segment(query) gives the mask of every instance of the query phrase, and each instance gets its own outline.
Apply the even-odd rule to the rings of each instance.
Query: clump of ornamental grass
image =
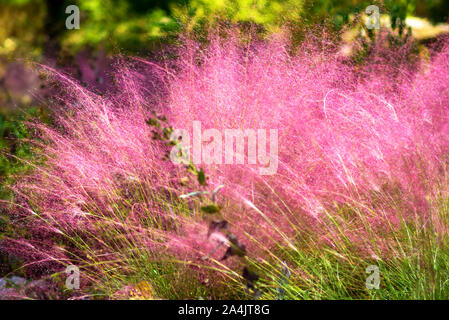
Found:
[[[27,261],[31,266],[61,270],[61,264],[76,264],[82,268],[82,287],[85,292],[112,296],[125,284],[146,281],[155,287],[155,296],[164,298],[245,297],[241,278],[257,279],[262,298],[443,298],[449,296],[446,283],[448,208],[449,48],[446,44],[427,61],[414,56],[412,62],[390,48],[376,48],[362,65],[340,55],[338,43],[311,37],[293,50],[286,34],[278,34],[265,41],[242,40],[231,31],[226,37],[211,36],[206,45],[187,38],[162,61],[133,60],[119,63],[111,73],[115,75],[115,86],[104,95],[95,94],[61,73],[48,70],[61,86],[61,93],[54,98],[56,128],[34,123],[42,142],[35,144],[46,158],[45,165],[37,165],[33,174],[15,183],[16,203],[10,208],[12,222],[30,233],[23,237],[9,238],[4,245]],[[192,130],[194,121],[201,122],[202,130],[261,129],[278,131],[277,170],[273,175],[260,175],[258,164],[249,164],[247,152],[243,164],[200,163],[201,170],[192,168],[194,175],[186,174],[185,166],[173,163],[165,156],[173,146],[158,139],[171,132],[153,132],[155,112],[172,129]],[[231,246],[216,247],[227,238],[225,229],[230,230],[251,256],[245,260],[247,272],[242,274],[237,257],[232,255],[221,261]],[[378,265],[381,275],[380,290],[368,290],[365,285],[367,265]],[[211,192],[220,186],[219,198],[206,204],[204,195],[182,196],[205,190],[202,185],[204,172]],[[213,209],[219,205],[220,220],[205,221],[205,211]]]
[[[24,260],[29,275],[39,277],[51,275],[64,286],[64,267],[73,264],[81,269],[81,289],[85,294],[102,297],[114,297],[127,284],[138,284],[145,280],[155,287],[155,297],[183,298],[218,297],[218,289],[209,289],[200,282],[209,283],[208,270],[196,270],[194,258],[205,254],[209,247],[214,246],[205,237],[207,230],[178,197],[183,189],[176,178],[176,168],[158,157],[164,152],[159,145],[152,140],[152,134],[145,121],[151,116],[149,101],[142,105],[137,91],[135,96],[120,95],[103,97],[91,92],[63,74],[43,67],[59,86],[60,95],[55,97],[53,128],[39,123],[30,123],[30,127],[39,133],[33,147],[44,159],[45,165],[34,165],[34,173],[18,181],[12,187],[16,202],[9,205],[10,221],[15,230],[6,235],[1,247]],[[123,74],[123,86],[134,85],[131,71],[127,69],[128,75]],[[123,98],[129,99],[125,108]]]

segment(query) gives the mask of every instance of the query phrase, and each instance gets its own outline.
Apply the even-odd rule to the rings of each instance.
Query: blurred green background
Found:
[[[178,32],[213,25],[219,21],[227,21],[235,24],[249,22],[255,23],[267,31],[272,31],[284,23],[296,25],[301,28],[323,22],[337,29],[349,22],[351,15],[362,13],[368,5],[376,4],[381,8],[381,13],[387,13],[405,20],[407,15],[425,18],[432,23],[447,22],[449,10],[449,0],[384,0],[256,0],[132,0],[80,0],[76,1],[12,0],[0,0],[0,55],[26,55],[36,57],[46,53],[51,49],[66,50],[73,53],[87,46],[103,48],[108,51],[131,53],[143,53],[153,50],[154,46],[166,41]],[[65,21],[68,16],[65,12],[65,8],[73,4],[77,5],[81,13],[81,28],[77,30],[66,30]]]

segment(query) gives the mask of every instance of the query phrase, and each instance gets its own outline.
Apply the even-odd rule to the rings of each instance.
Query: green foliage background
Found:
[[[179,31],[186,29],[192,29],[197,26],[212,25],[219,21],[225,21],[233,23],[251,22],[261,26],[264,30],[271,31],[286,23],[295,24],[302,28],[319,23],[327,23],[338,29],[348,22],[351,14],[358,14],[364,11],[367,6],[373,4],[379,5],[382,11],[403,19],[410,14],[426,18],[435,23],[448,21],[449,2],[444,0],[384,0],[263,0],[154,0],[150,1],[138,0],[88,0],[66,1],[22,0],[1,0],[0,5],[0,47],[1,53],[26,50],[28,54],[39,55],[48,41],[56,41],[62,48],[73,51],[79,50],[87,45],[94,47],[103,46],[112,51],[139,52],[149,50],[156,44],[165,41]],[[66,14],[64,9],[71,4],[79,5],[81,15],[81,28],[75,31],[65,29]],[[14,40],[15,45],[5,43],[6,39]]]

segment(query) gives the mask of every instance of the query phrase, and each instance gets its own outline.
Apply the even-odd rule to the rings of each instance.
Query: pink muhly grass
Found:
[[[179,62],[181,71],[170,84],[170,92],[167,108],[170,120],[175,128],[191,129],[193,120],[201,121],[202,129],[254,128],[279,129],[279,169],[274,176],[260,176],[248,165],[243,166],[217,165],[207,167],[206,172],[212,175],[212,181],[225,184],[239,200],[250,199],[270,219],[265,219],[250,209],[251,215],[243,208],[232,208],[239,227],[250,231],[253,235],[265,229],[271,237],[276,234],[270,220],[281,230],[294,232],[304,224],[303,219],[321,220],[335,204],[356,203],[370,220],[385,221],[397,226],[403,215],[408,217],[429,215],[427,196],[431,197],[445,167],[448,148],[448,109],[449,105],[447,45],[428,62],[414,57],[411,62],[405,58],[411,47],[407,43],[398,51],[377,47],[364,66],[354,66],[337,54],[336,46],[322,42],[320,46],[308,43],[296,49],[295,54],[289,55],[290,47],[284,36],[276,36],[267,42],[238,45],[238,40],[232,36],[224,41],[214,38],[206,49],[188,50]],[[379,203],[376,211],[384,217],[370,217],[375,202]],[[401,202],[402,212],[398,212],[398,205],[397,201]],[[250,217],[255,214],[254,222]],[[374,199],[380,195],[383,199]]]
[[[250,252],[257,256],[262,251],[269,252],[277,243],[296,250],[295,238],[303,232],[316,232],[316,241],[335,246],[339,236],[329,224],[328,217],[340,207],[357,208],[360,230],[364,223],[384,232],[398,227],[403,219],[432,215],[428,198],[435,196],[434,186],[446,183],[442,174],[447,166],[449,117],[449,49],[447,45],[429,61],[416,59],[413,65],[403,58],[403,52],[374,52],[364,65],[358,66],[338,54],[338,45],[309,41],[293,51],[285,35],[276,35],[266,41],[241,44],[232,32],[225,40],[212,36],[207,46],[188,40],[177,51],[177,58],[158,65],[154,62],[136,61],[118,64],[114,70],[116,85],[102,96],[89,91],[61,73],[51,72],[62,87],[62,94],[55,97],[56,128],[35,124],[42,135],[42,152],[47,158],[45,165],[37,167],[34,174],[20,181],[14,187],[23,206],[15,214],[23,218],[35,213],[45,222],[33,222],[34,239],[28,242],[56,260],[74,258],[55,250],[54,244],[40,241],[58,233],[90,239],[93,250],[111,260],[126,254],[122,247],[127,245],[180,257],[197,258],[211,251],[214,246],[206,237],[207,231],[193,200],[188,207],[177,196],[201,188],[192,182],[186,187],[178,183],[185,171],[162,158],[166,150],[151,138],[151,129],[145,122],[153,111],[165,114],[173,128],[191,129],[193,121],[201,121],[202,129],[279,129],[279,168],[274,176],[260,176],[253,165],[202,165],[212,186],[225,184],[220,201],[225,203],[224,215],[239,235],[244,236]],[[347,225],[344,234],[355,243],[366,246],[367,238]],[[376,239],[386,247],[380,232]],[[112,229],[117,232],[106,235]]]

